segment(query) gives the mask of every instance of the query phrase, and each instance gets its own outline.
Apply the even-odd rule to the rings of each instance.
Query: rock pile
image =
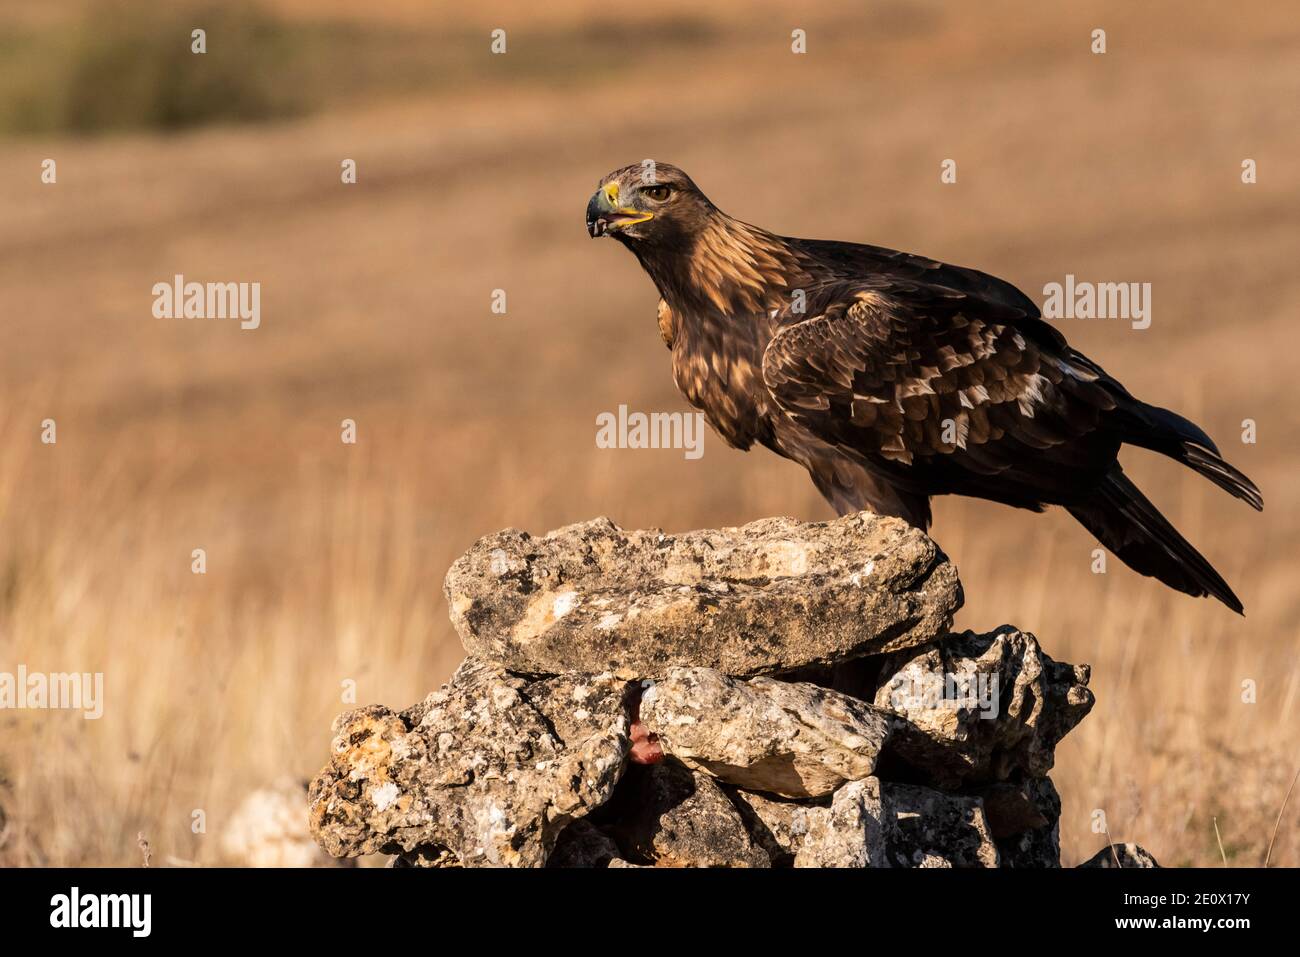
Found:
[[[446,686],[402,712],[374,705],[337,718],[331,759],[309,788],[310,826],[321,847],[338,858],[382,852],[404,866],[1058,867],[1060,800],[1049,778],[1056,744],[1093,706],[1086,667],[1053,662],[1031,635],[1007,626],[986,634],[949,632],[963,594],[954,568],[928,537],[899,521],[863,513],[820,524],[773,518],[739,528],[672,534],[624,530],[603,518],[536,537],[510,529],[482,539],[451,567],[445,587],[452,619],[469,655]],[[1098,855],[1096,866],[1155,866],[1139,847]]]

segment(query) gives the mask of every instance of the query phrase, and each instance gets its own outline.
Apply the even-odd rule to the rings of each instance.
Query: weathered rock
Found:
[[[980,797],[952,795],[924,787],[885,782],[873,777],[849,783],[836,791],[830,806],[796,808],[782,834],[790,836],[795,867],[956,868],[999,867],[999,856]]]
[[[1116,843],[1104,848],[1087,861],[1077,866],[1081,868],[1155,868],[1160,867],[1153,855],[1135,843]]]
[[[1000,782],[980,789],[978,795],[984,802],[991,832],[996,840],[1047,826],[1050,820],[1039,803],[1040,789],[1045,785],[1054,797],[1055,793],[1048,779],[1036,779],[1023,782]],[[1055,798],[1058,808],[1059,815],[1059,798]]]
[[[737,809],[711,777],[693,771],[671,758],[662,764],[629,768],[619,796],[629,813],[615,830],[626,852],[623,856],[633,862],[652,863],[660,867],[771,867],[770,858],[752,839]]]
[[[464,663],[447,686],[400,715],[378,705],[349,712],[336,719],[332,759],[310,786],[310,827],[318,842],[333,856],[348,857],[379,851],[409,851],[429,844],[447,848],[464,866],[542,866],[564,826],[607,801],[620,777],[629,745],[624,682],[608,676],[572,676],[532,682],[471,659]]]
[[[999,866],[999,858],[982,801],[979,797],[946,794],[926,787],[888,783],[881,788],[886,810],[892,826],[887,830],[889,867],[945,867],[962,868]]]
[[[669,534],[658,531],[625,531],[606,518],[566,527],[539,538],[513,528],[482,539],[450,567],[445,585],[451,618],[468,652],[529,675],[609,671],[627,678],[656,677],[680,666],[704,666],[735,676],[775,673],[916,646],[946,632],[962,597],[955,570],[928,536],[898,520],[861,513],[825,523],[802,523],[789,518],[767,519],[738,528]]]
[[[675,668],[643,693],[640,708],[641,719],[658,737],[663,751],[726,782],[745,789],[792,797],[825,796],[846,782],[871,776],[893,719],[870,704],[811,684],[791,683],[765,677],[744,680],[729,678],[709,668]]]
[[[754,843],[765,851],[774,867],[791,867],[807,833],[809,804],[790,799],[781,799],[728,786],[723,786],[739,812]]]
[[[547,868],[601,868],[611,866],[614,861],[620,859],[620,851],[615,841],[584,817],[570,823],[559,835],[554,849],[547,862]]]
[[[1055,746],[1091,709],[1094,699],[1087,687],[1089,668],[1057,663],[1044,654],[1034,636],[1006,626],[983,636],[970,632],[948,636],[926,646],[895,653],[885,660],[874,702],[906,719],[892,737],[888,749],[937,787],[962,787],[1006,780],[1016,774],[1041,778],[1053,767]]]
[[[1059,823],[1061,808],[1060,797],[1049,778],[1040,778],[1016,783],[1003,782],[988,786],[980,791],[991,831],[998,848],[1001,868],[1060,868]]]
[[[436,845],[423,845],[410,851],[405,851],[390,859],[386,866],[397,869],[415,868],[434,869],[450,868],[454,869],[462,867],[458,859],[446,848]]]
[[[795,868],[860,868],[889,866],[888,833],[892,825],[881,794],[881,782],[872,776],[865,779],[850,782],[835,792],[829,808],[809,808],[804,811],[806,830],[793,859]]]
[[[890,656],[869,655],[830,665],[811,666],[780,673],[780,678],[785,681],[811,683],[864,701],[873,701],[878,683],[882,663]]]
[[[900,522],[863,513],[823,524],[771,518],[740,528],[691,532],[625,531],[604,518],[537,537],[511,529],[483,539],[452,566],[445,583],[451,617],[470,656],[445,688],[402,713],[375,706],[339,716],[331,761],[310,787],[310,828],[318,842],[337,858],[379,852],[396,855],[392,866],[707,867],[1059,867],[1060,798],[1048,777],[1057,743],[1092,707],[1087,668],[1055,663],[1032,636],[1007,626],[989,634],[947,634],[962,594],[953,569],[931,540]],[[1136,845],[1115,845],[1082,866],[1157,866]]]

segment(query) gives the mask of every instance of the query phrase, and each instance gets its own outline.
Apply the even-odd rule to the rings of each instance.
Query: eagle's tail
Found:
[[[1225,581],[1204,557],[1196,551],[1127,477],[1117,462],[1087,501],[1068,508],[1071,514],[1127,565],[1140,573],[1157,579],[1172,588],[1196,597],[1212,595],[1238,614],[1244,614],[1242,604]]]
[[[1263,505],[1262,494],[1250,479],[1220,456],[1216,449],[1185,441],[1174,457],[1234,496],[1245,501],[1258,511],[1262,511]]]
[[[1261,511],[1264,503],[1260,491],[1249,478],[1222,458],[1217,447],[1205,432],[1189,420],[1167,409],[1151,405],[1130,398],[1116,411],[1120,434],[1125,442],[1161,453],[1183,463],[1221,488]]]

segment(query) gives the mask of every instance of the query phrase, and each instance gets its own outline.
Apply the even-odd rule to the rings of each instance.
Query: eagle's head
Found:
[[[672,310],[684,314],[706,311],[732,316],[767,314],[786,305],[788,290],[815,281],[804,269],[798,254],[783,238],[730,217],[714,206],[683,171],[668,164],[647,161],[617,170],[603,178],[587,205],[586,222],[591,237],[612,236],[633,252]]]
[[[647,161],[618,169],[602,179],[600,185],[587,204],[586,221],[590,237],[611,236],[636,249],[684,247],[718,211],[682,170],[668,164]]]

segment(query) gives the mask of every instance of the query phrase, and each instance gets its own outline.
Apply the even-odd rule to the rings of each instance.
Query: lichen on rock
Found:
[[[444,847],[466,865],[541,866],[563,827],[608,800],[621,774],[629,745],[628,722],[623,703],[627,683],[608,676],[575,675],[532,681],[468,658],[447,686],[401,714],[376,705],[349,712],[336,719],[332,759],[312,784],[309,799],[312,830],[329,854],[347,856],[432,845]]]
[[[1017,772],[1040,778],[1052,769],[1056,744],[1089,712],[1095,700],[1088,686],[1089,668],[1059,664],[1043,653],[1034,635],[1006,626],[986,634],[966,632],[885,657],[874,704],[903,718],[890,746],[933,784],[950,787],[1004,781]]]
[[[789,797],[816,797],[830,793],[842,784],[870,776],[893,723],[892,716],[870,704],[808,683],[789,683],[765,677],[743,680],[729,677],[709,668],[676,668],[646,691],[641,702],[641,718],[658,733],[663,751],[723,781],[745,789]]]
[[[373,705],[338,717],[330,759],[309,788],[310,827],[319,844],[335,858],[387,853],[396,867],[1058,867],[1061,805],[1049,778],[1056,745],[1092,708],[1087,668],[1054,662],[1033,636],[1007,625],[986,634],[949,632],[962,596],[955,570],[931,539],[900,522],[863,513],[820,524],[773,518],[737,528],[675,534],[625,530],[602,518],[536,537],[511,529],[484,538],[453,564],[445,584],[451,616],[468,656],[447,684],[404,712]],[[1108,850],[1085,866],[1156,866],[1133,844]]]
[[[468,653],[523,673],[612,672],[628,678],[656,677],[675,667],[702,665],[735,676],[778,673],[791,668],[901,649],[923,643],[946,631],[962,599],[955,569],[929,538],[901,521],[863,513],[824,523],[802,523],[785,518],[767,519],[739,528],[668,534],[657,530],[627,531],[604,518],[562,528],[539,538],[511,528],[483,539],[452,565],[444,584],[451,617]]]

